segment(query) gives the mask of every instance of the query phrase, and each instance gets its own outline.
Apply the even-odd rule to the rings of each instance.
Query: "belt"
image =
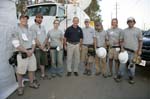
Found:
[[[105,46],[101,46],[99,47],[97,46],[96,48],[100,48]]]
[[[134,50],[127,48],[124,47],[124,49],[130,52],[134,53]]]
[[[27,50],[32,50],[32,48],[27,48]]]
[[[111,48],[120,48],[120,46],[111,46]]]
[[[57,47],[53,47],[49,48],[54,50],[55,48],[55,51]]]
[[[67,42],[74,45],[79,44],[79,42],[73,42],[69,41]]]
[[[83,44],[81,45],[88,46],[94,46],[91,44]]]

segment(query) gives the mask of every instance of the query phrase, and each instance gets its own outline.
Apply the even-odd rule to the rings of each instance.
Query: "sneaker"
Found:
[[[76,76],[79,76],[78,72],[74,72],[75,77]]]
[[[119,76],[115,76],[114,79],[117,83],[121,82],[121,76],[117,75]]]
[[[48,79],[48,76],[46,75],[42,75],[41,74],[40,79],[44,80]]]
[[[129,84],[135,84],[135,81],[133,80],[129,80]]]
[[[129,84],[135,84],[135,80],[134,82],[133,77],[129,77]]]
[[[68,72],[67,75],[69,78],[71,76],[71,72]]]
[[[54,78],[56,77],[56,74],[52,73],[54,74],[51,74],[51,77]]]
[[[39,87],[40,85],[40,84],[38,80],[36,79],[32,81],[37,84]]]
[[[30,83],[29,87],[34,89],[38,89],[39,87],[36,83],[32,82],[34,83]]]
[[[112,77],[114,75],[110,72],[108,75],[108,77]]]
[[[86,75],[88,74],[88,70],[86,68],[83,74]]]
[[[18,96],[22,96],[24,94],[24,90],[23,87],[19,87],[17,91],[18,91]]]
[[[119,78],[114,78],[114,79],[117,83],[121,82],[121,79]]]

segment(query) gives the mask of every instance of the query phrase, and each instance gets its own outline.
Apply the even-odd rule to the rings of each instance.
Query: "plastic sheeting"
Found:
[[[9,65],[8,60],[12,53],[13,49],[11,42],[11,35],[13,27],[15,27],[17,21],[16,12],[15,1],[13,0],[0,0],[0,99],[4,99],[8,97],[11,93],[15,91],[18,86],[16,82],[15,76],[14,69],[13,67]]]

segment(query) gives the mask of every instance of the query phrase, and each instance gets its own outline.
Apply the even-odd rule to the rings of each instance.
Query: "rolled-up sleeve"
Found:
[[[19,35],[17,31],[17,28],[15,27],[12,32],[12,45],[16,48],[20,46]]]
[[[142,42],[143,38],[142,31],[140,30],[139,29],[138,36],[138,40],[141,40]]]

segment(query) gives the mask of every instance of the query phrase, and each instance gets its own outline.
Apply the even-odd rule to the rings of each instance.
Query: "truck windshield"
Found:
[[[36,5],[38,6],[34,6],[28,7],[27,15],[28,14],[30,16],[36,16],[37,13],[41,13],[42,15],[49,16],[55,16],[56,14],[56,5]]]

